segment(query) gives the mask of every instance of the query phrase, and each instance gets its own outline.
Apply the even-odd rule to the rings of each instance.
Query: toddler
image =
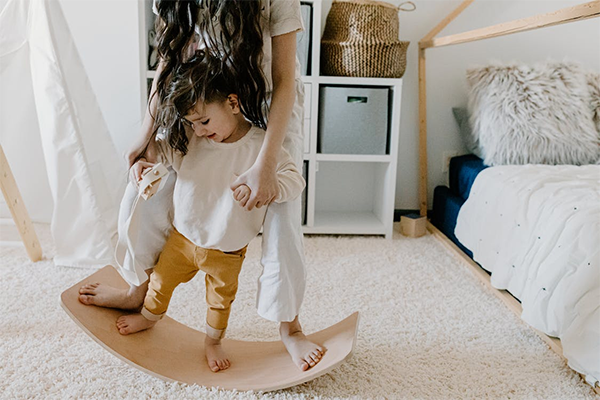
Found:
[[[166,138],[160,142],[161,160],[175,171],[177,176],[173,194],[173,228],[150,278],[148,289],[141,312],[121,317],[116,321],[120,334],[130,334],[153,327],[166,312],[174,289],[181,283],[188,282],[200,269],[205,273],[207,310],[205,350],[209,368],[215,372],[229,368],[230,363],[220,344],[226,330],[231,307],[238,289],[238,278],[248,243],[260,232],[266,213],[266,207],[253,208],[250,212],[245,207],[251,193],[248,186],[242,185],[232,192],[230,186],[233,181],[253,165],[260,151],[266,132],[250,124],[243,115],[238,97],[231,89],[225,76],[219,72],[219,64],[200,51],[190,61],[181,65],[170,82],[166,99],[157,118],[159,125],[166,128]],[[277,169],[279,192],[276,202],[284,202],[298,198],[305,186],[305,182],[289,154],[282,148]],[[154,165],[141,159],[132,168],[145,171]]]

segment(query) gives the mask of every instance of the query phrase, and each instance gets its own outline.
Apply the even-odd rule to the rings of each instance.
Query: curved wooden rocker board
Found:
[[[324,346],[327,350],[321,362],[307,371],[300,371],[292,361],[282,342],[252,342],[224,339],[223,344],[233,365],[227,370],[214,373],[208,368],[203,349],[205,334],[180,323],[167,316],[149,330],[126,336],[119,334],[116,328],[116,319],[127,312],[115,309],[84,305],[78,301],[78,290],[83,284],[98,282],[116,287],[127,288],[127,284],[113,266],[106,266],[62,293],[60,299],[62,306],[67,313],[89,336],[114,355],[129,364],[151,375],[165,380],[225,389],[267,391],[277,390],[297,385],[314,379],[329,372],[341,364],[351,356],[356,338],[359,316],[357,311],[337,324],[308,336],[311,340]]]

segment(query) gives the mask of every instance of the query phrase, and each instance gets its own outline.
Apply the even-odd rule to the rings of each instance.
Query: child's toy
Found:
[[[400,230],[401,234],[408,237],[417,238],[425,235],[427,231],[427,218],[423,216],[416,214],[409,214],[401,217],[400,226]]]
[[[163,182],[162,178],[166,177],[169,173],[166,167],[161,163],[156,164],[149,170],[143,175],[141,180],[139,183],[139,192],[141,197],[145,200],[147,200],[155,194],[158,190],[162,189],[161,182]]]
[[[96,282],[118,288],[128,288],[127,284],[113,267],[107,266],[63,292],[61,296],[61,305],[67,313],[89,336],[114,355],[131,365],[156,377],[166,380],[226,389],[268,391],[286,388],[312,380],[336,368],[351,356],[356,338],[359,316],[357,312],[333,326],[308,336],[310,340],[321,344],[327,349],[324,357],[315,367],[303,372],[293,363],[282,342],[248,342],[224,339],[232,365],[229,369],[215,373],[210,371],[203,357],[204,333],[197,331],[166,316],[151,329],[131,335],[120,335],[116,327],[117,318],[126,313],[122,310],[83,305],[78,299],[80,287],[88,283]]]

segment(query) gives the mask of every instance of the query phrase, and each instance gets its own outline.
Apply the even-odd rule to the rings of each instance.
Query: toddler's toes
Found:
[[[306,361],[302,360],[298,363],[298,365],[302,371],[305,371],[309,369],[310,367],[310,366]]]
[[[86,294],[90,292],[93,288],[89,285],[85,285],[81,287],[80,286],[79,293],[82,294]]]
[[[219,371],[219,367],[216,361],[212,360],[209,363],[209,367],[213,372],[217,372]]]
[[[91,290],[95,289],[101,284],[99,283],[90,283],[83,286],[82,289]]]
[[[122,330],[128,327],[128,323],[127,322],[123,317],[119,317],[119,318],[116,323],[116,325],[120,332],[123,333]]]
[[[320,358],[313,354],[310,354],[309,357],[310,360],[315,363],[315,364],[319,362]]]

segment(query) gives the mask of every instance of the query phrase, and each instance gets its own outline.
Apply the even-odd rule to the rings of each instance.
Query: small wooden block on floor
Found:
[[[83,284],[98,282],[115,287],[128,288],[127,284],[112,266],[106,266],[62,293],[60,300],[65,311],[90,337],[118,358],[143,371],[161,379],[224,389],[267,391],[277,390],[297,385],[314,379],[329,372],[341,364],[351,356],[355,343],[359,318],[358,311],[331,327],[307,336],[313,341],[324,346],[327,350],[321,362],[307,371],[300,371],[292,361],[282,342],[252,342],[224,339],[223,343],[232,365],[229,369],[214,373],[208,368],[203,349],[205,334],[180,323],[166,316],[151,329],[127,336],[120,335],[116,328],[116,318],[127,313],[121,310],[85,305],[78,301],[79,289]]]
[[[400,233],[405,236],[415,238],[417,238],[425,235],[427,231],[427,218],[423,216],[416,214],[410,214],[401,216],[400,225]]]

